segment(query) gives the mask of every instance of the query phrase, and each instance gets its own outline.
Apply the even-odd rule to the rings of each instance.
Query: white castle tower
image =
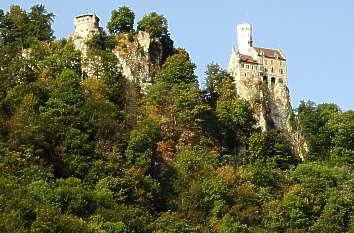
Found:
[[[253,46],[252,35],[252,25],[247,23],[243,23],[245,24],[241,24],[237,25],[237,41],[238,49],[241,54],[248,55],[249,53],[249,49]]]
[[[291,131],[289,120],[292,112],[289,93],[287,85],[287,74],[286,59],[284,53],[278,49],[262,48],[253,46],[252,29],[252,25],[247,23],[237,25],[237,49],[233,48],[228,69],[230,74],[234,77],[238,95],[246,100],[250,100],[258,106],[253,106],[256,111],[255,116],[258,121],[259,126],[265,131],[275,129],[287,132]]]

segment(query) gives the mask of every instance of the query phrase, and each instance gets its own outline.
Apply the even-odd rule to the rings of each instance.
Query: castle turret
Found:
[[[101,33],[101,30],[99,26],[99,18],[94,14],[84,14],[86,15],[82,15],[75,17],[74,21],[75,31],[75,35],[76,37],[85,38],[89,37],[91,35],[97,34]]]
[[[243,23],[245,24],[241,24],[237,25],[237,41],[239,53],[246,55],[249,55],[249,49],[253,46],[252,35],[252,25],[248,23]]]
[[[75,17],[74,22],[75,33],[70,36],[73,41],[75,49],[79,50],[82,54],[82,63],[81,65],[83,77],[90,76],[94,76],[94,72],[92,68],[92,63],[87,59],[88,47],[86,43],[92,36],[97,35],[103,35],[103,29],[99,25],[99,18],[94,14],[86,14]]]

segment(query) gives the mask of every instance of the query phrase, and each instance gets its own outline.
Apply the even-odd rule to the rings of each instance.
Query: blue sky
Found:
[[[343,110],[354,109],[354,1],[350,0],[335,1],[329,0],[316,0],[312,1],[304,0],[291,1],[273,0],[254,0],[250,1],[226,0],[211,1],[201,0],[180,0],[176,1],[156,0],[152,1],[132,0],[123,0],[119,1],[105,0],[96,1],[90,0],[62,0],[58,1],[50,0],[37,1],[31,0],[1,0],[0,8],[7,10],[11,4],[18,4],[27,10],[31,5],[41,3],[56,15],[54,26],[56,38],[67,37],[73,30],[73,18],[78,14],[95,12],[101,19],[101,24],[105,27],[112,10],[122,5],[128,5],[135,13],[138,20],[147,13],[155,11],[167,17],[171,34],[176,46],[183,47],[187,49],[197,66],[197,74],[202,82],[207,64],[213,62],[219,64],[226,69],[232,46],[236,44],[236,36],[235,27],[237,23],[249,22],[253,24],[253,35],[254,45],[259,47],[280,48],[286,53],[288,62],[289,88],[292,99],[293,107],[297,107],[300,100],[311,100],[317,103],[328,102],[336,102]]]

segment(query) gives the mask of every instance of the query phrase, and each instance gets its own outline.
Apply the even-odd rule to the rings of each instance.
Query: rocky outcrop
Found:
[[[117,37],[118,43],[113,52],[117,57],[121,66],[122,74],[129,80],[137,84],[144,90],[147,86],[153,82],[153,78],[158,70],[161,68],[164,54],[164,50],[162,42],[157,38],[152,38],[147,32],[140,31],[136,33],[122,34]]]
[[[306,153],[306,144],[303,138],[291,125],[291,117],[293,113],[290,101],[290,97],[288,87],[284,84],[281,83],[273,84],[267,82],[263,82],[256,78],[252,79],[243,79],[236,82],[237,94],[250,102],[254,111],[254,116],[257,121],[257,126],[261,128],[263,131],[278,130],[282,131],[287,137],[292,144],[295,151],[302,159]]]
[[[291,132],[291,128],[289,120],[292,112],[290,101],[289,91],[287,87],[283,84],[279,83],[274,85],[263,82],[256,78],[252,79],[243,79],[236,82],[236,86],[238,95],[243,98],[250,101],[253,106],[255,117],[257,119],[258,125],[264,132],[269,130],[276,129],[287,132]]]

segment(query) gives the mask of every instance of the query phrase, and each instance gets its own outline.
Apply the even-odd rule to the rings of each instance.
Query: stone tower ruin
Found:
[[[85,42],[91,37],[95,35],[99,35],[103,33],[103,29],[99,26],[99,18],[94,14],[85,14],[75,17],[74,22],[75,31],[73,36],[72,36],[74,43],[75,48],[79,50],[84,54],[85,56],[87,51],[87,47]]]

